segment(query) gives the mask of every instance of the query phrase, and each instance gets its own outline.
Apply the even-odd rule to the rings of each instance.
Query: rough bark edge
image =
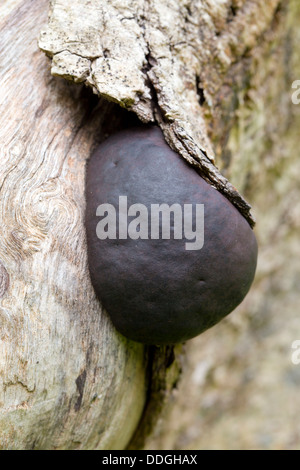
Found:
[[[211,143],[207,135],[207,127],[201,106],[201,95],[211,104],[222,83],[222,79],[231,65],[250,50],[270,26],[272,17],[281,1],[271,0],[267,5],[261,0],[242,0],[232,8],[229,1],[217,6],[211,1],[180,3],[178,7],[186,23],[183,28],[174,21],[174,37],[186,39],[184,47],[194,49],[197,53],[191,56],[194,60],[199,53],[199,64],[187,66],[183,74],[189,83],[186,100],[176,88],[167,91],[166,78],[170,69],[162,67],[162,61],[166,58],[174,61],[174,67],[185,62],[181,53],[170,51],[169,56],[159,56],[158,52],[166,49],[166,40],[168,36],[161,24],[162,15],[160,9],[154,1],[146,4],[138,0],[122,3],[114,2],[113,6],[107,2],[93,5],[95,13],[102,8],[107,15],[101,24],[106,26],[101,31],[105,39],[109,37],[107,25],[122,24],[122,32],[115,28],[109,39],[111,47],[104,49],[100,38],[98,46],[90,37],[90,50],[87,42],[82,40],[81,35],[86,38],[84,28],[77,34],[73,13],[72,21],[60,27],[56,6],[66,2],[59,0],[52,0],[48,27],[41,32],[40,47],[52,60],[52,73],[76,81],[83,81],[93,88],[94,92],[136,113],[143,122],[156,122],[162,129],[169,145],[191,164],[204,179],[230,200],[253,227],[254,219],[250,211],[251,207],[228,180],[224,177],[213,163],[214,157]],[[131,43],[139,53],[139,58],[125,62],[130,71],[127,75],[124,66],[118,64],[119,58],[115,59],[113,42],[115,37],[123,49],[122,39],[131,35]],[[76,0],[73,9],[86,13],[87,6],[85,0]],[[171,17],[179,17],[174,5],[164,5]],[[189,120],[189,105],[196,101],[200,101],[200,107],[191,111],[192,116]],[[107,62],[113,69],[107,82]],[[156,43],[155,33],[166,36]],[[181,41],[170,45],[174,48],[182,46]],[[201,39],[189,40],[198,36],[201,30]],[[131,15],[134,8],[137,14]],[[130,81],[131,72],[134,78]],[[136,33],[136,41],[132,40]]]

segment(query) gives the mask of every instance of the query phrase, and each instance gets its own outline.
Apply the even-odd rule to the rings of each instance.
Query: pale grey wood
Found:
[[[80,98],[79,92],[62,80],[50,78],[48,58],[38,49],[37,38],[42,25],[47,19],[48,1],[23,0],[18,2],[9,0],[1,5],[0,34],[0,114],[1,118],[0,135],[0,449],[120,449],[126,446],[137,426],[145,404],[147,382],[146,373],[147,362],[143,346],[126,340],[117,334],[95,296],[89,277],[83,220],[85,205],[84,188],[85,164],[102,128],[102,124],[109,112],[111,105],[103,103],[90,119],[87,114],[86,102]]]

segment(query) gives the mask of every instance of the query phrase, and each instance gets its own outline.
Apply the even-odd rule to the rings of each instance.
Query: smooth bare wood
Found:
[[[85,205],[84,189],[85,165],[92,149],[103,133],[103,126],[106,120],[113,120],[112,104],[101,102],[96,110],[91,107],[91,99],[82,89],[50,76],[48,58],[38,49],[37,38],[43,23],[47,20],[48,2],[27,0],[17,2],[8,0],[0,8],[0,69],[0,271],[0,449],[120,449],[126,446],[137,426],[145,406],[147,383],[147,357],[143,345],[127,341],[116,332],[95,296],[89,277],[83,220]]]

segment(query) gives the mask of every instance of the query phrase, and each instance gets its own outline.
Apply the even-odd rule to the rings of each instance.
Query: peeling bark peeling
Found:
[[[153,0],[147,3],[143,0],[123,1],[52,0],[48,26],[41,32],[39,45],[52,59],[52,73],[79,82],[83,81],[93,88],[94,92],[136,113],[143,122],[156,121],[162,129],[168,144],[198,170],[204,178],[225,195],[241,212],[253,227],[254,221],[250,211],[250,206],[220,172],[214,164],[214,152],[208,136],[207,123],[204,117],[201,101],[205,99],[213,111],[214,98],[221,86],[227,71],[249,48],[253,47],[260,36],[269,26],[279,1],[246,0],[237,2],[209,0],[195,1],[179,0],[167,1]]]

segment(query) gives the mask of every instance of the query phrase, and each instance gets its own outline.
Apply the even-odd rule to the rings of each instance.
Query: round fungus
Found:
[[[160,130],[155,125],[123,131],[110,137],[96,149],[88,164],[86,184],[87,207],[86,212],[86,223],[89,269],[95,291],[119,332],[133,340],[148,344],[170,344],[182,342],[199,334],[214,325],[240,304],[249,290],[254,277],[257,259],[257,245],[254,233],[246,220],[224,196],[205,181],[198,173],[167,145]]]

